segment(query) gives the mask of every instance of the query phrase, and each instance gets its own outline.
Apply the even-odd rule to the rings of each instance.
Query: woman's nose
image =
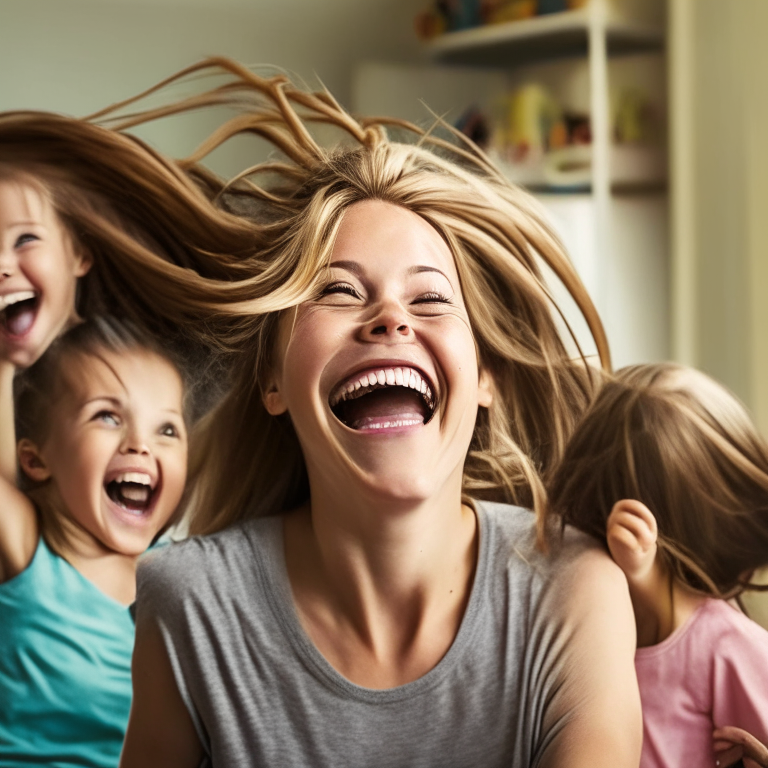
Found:
[[[372,341],[403,340],[409,338],[413,333],[410,320],[406,312],[396,303],[392,302],[380,307],[375,314],[364,326],[363,333],[366,338]]]

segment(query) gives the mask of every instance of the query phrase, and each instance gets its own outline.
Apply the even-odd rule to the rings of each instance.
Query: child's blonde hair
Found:
[[[751,571],[768,563],[768,447],[735,397],[702,373],[673,364],[637,365],[619,370],[614,380],[605,384],[571,440],[550,485],[550,514],[605,541],[607,519],[616,501],[634,498],[648,507],[657,519],[659,555],[674,578],[694,590],[721,597],[730,597],[747,588],[760,588],[748,583]]]
[[[604,364],[608,365],[607,343],[599,318],[577,275],[534,199],[502,178],[475,145],[443,140],[402,121],[352,118],[326,93],[311,94],[295,87],[282,75],[267,80],[226,59],[212,59],[178,74],[226,73],[226,83],[174,105],[121,118],[111,115],[112,125],[123,128],[157,117],[213,105],[236,107],[237,112],[183,165],[223,207],[245,214],[260,232],[256,262],[260,271],[250,284],[253,298],[242,305],[242,318],[228,338],[242,349],[244,358],[231,394],[209,420],[205,454],[193,462],[192,471],[203,476],[193,531],[216,531],[246,516],[279,512],[306,500],[308,493],[303,458],[289,418],[269,416],[262,403],[260,385],[269,380],[279,316],[285,311],[315,296],[346,209],[360,200],[381,200],[410,210],[431,224],[442,236],[454,256],[477,347],[479,364],[493,375],[493,406],[480,412],[465,466],[463,491],[472,496],[494,498],[540,507],[544,496],[540,476],[557,462],[574,425],[591,396],[596,375],[582,359],[571,361],[554,316],[558,311],[542,275],[541,263],[547,264],[570,292],[588,322]],[[226,185],[196,164],[231,136],[250,133],[268,139],[284,156],[248,170]],[[310,131],[315,124],[333,127],[343,135],[335,149],[325,149]],[[404,142],[395,142],[387,136],[388,127],[403,135]]]

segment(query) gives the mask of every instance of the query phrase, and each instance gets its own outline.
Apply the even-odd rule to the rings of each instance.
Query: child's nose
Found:
[[[130,428],[126,433],[121,446],[121,451],[126,454],[150,455],[150,451],[147,442],[139,431],[134,428]]]
[[[0,279],[11,277],[16,272],[17,266],[17,258],[11,249],[5,248],[0,248]]]

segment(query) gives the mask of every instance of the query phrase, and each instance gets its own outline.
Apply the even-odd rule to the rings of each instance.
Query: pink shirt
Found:
[[[686,623],[660,644],[637,649],[635,661],[643,710],[644,732],[641,768],[715,767],[715,760],[712,742],[713,728],[729,725],[745,729],[768,745],[768,632],[723,600],[707,599]]]

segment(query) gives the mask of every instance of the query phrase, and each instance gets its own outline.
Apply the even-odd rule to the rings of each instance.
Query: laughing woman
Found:
[[[306,95],[282,79],[265,80],[224,61],[231,82],[193,103],[233,101],[241,111],[194,160],[233,133],[254,132],[270,138],[289,159],[260,167],[267,173],[236,182],[221,198],[242,212],[249,203],[265,234],[260,279],[236,329],[244,360],[232,394],[209,420],[211,446],[197,469],[203,482],[195,537],[149,557],[139,569],[133,706],[121,765],[132,766],[560,766],[638,766],[641,736],[639,697],[633,667],[634,625],[625,581],[608,556],[583,535],[568,531],[563,544],[544,555],[546,532],[527,508],[542,506],[541,475],[556,461],[594,386],[584,361],[571,362],[552,316],[553,305],[540,272],[542,260],[555,270],[582,309],[605,357],[604,336],[592,306],[567,259],[528,195],[500,180],[481,155],[424,139],[419,146],[392,142],[380,123],[356,122],[326,94]],[[333,124],[348,134],[341,148],[329,152],[316,144],[307,128],[314,121]],[[216,193],[217,179],[202,172],[197,176]]]

